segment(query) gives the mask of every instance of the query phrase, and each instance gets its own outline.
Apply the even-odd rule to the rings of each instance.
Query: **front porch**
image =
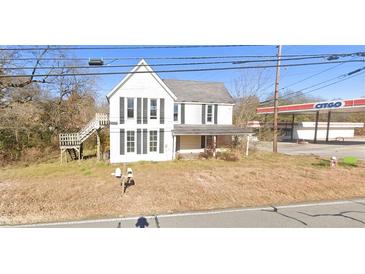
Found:
[[[173,132],[174,152],[173,158],[175,159],[177,154],[179,154],[190,157],[198,156],[202,152],[209,150],[212,151],[214,156],[216,152],[224,150],[232,146],[235,136],[252,136],[253,134],[252,129],[239,128],[232,125],[175,125]]]

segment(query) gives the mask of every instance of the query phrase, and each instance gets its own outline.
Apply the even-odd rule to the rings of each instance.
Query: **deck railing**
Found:
[[[63,133],[59,134],[59,138],[60,146],[78,146],[83,142],[96,130],[109,124],[108,114],[104,113],[96,113],[94,118],[84,127],[77,133]]]
[[[108,114],[104,113],[96,113],[95,117],[98,122],[99,120],[99,125],[108,125],[109,123],[109,119]]]
[[[79,133],[60,133],[59,136],[60,146],[76,146],[80,145],[80,142]]]

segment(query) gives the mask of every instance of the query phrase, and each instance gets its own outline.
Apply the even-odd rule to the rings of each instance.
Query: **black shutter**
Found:
[[[143,129],[143,154],[147,154],[147,129]]]
[[[202,104],[202,124],[205,124],[206,120],[206,105],[204,104]]]
[[[181,105],[181,124],[185,124],[185,105],[183,102]]]
[[[148,100],[147,98],[143,98],[143,124],[147,124],[147,114]]]
[[[164,120],[165,108],[165,100],[166,99],[162,98],[160,100],[160,124],[164,124]]]
[[[201,148],[205,148],[205,136],[201,136]]]
[[[164,153],[164,129],[160,129],[159,132],[160,137],[159,140],[159,153]]]
[[[124,155],[125,153],[125,131],[124,129],[120,129],[120,155]]]
[[[217,124],[218,112],[218,104],[215,104],[214,107],[214,124]]]
[[[120,124],[124,124],[125,120],[124,114],[125,112],[125,108],[124,97],[120,97]]]
[[[142,109],[141,110],[142,104],[141,98],[137,98],[137,124],[141,124],[142,122],[141,116],[142,117],[141,113]]]
[[[176,151],[179,151],[180,149],[180,136],[176,136]]]
[[[137,154],[141,154],[141,129],[137,129]]]

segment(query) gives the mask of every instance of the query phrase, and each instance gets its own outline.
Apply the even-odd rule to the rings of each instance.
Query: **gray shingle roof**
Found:
[[[185,124],[183,125],[174,125],[173,134],[176,135],[241,135],[252,134],[253,130],[249,128],[240,128],[233,125],[193,125]]]
[[[224,83],[218,82],[212,82],[198,81],[186,80],[166,79],[162,80],[175,95],[178,99],[176,100],[183,102],[194,102],[217,103],[234,103],[233,99],[224,85]]]

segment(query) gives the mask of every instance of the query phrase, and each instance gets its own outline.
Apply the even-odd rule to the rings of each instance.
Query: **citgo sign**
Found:
[[[334,102],[329,102],[319,103],[315,104],[315,108],[317,109],[321,109],[336,108],[340,108],[344,105],[342,101],[332,101]]]

